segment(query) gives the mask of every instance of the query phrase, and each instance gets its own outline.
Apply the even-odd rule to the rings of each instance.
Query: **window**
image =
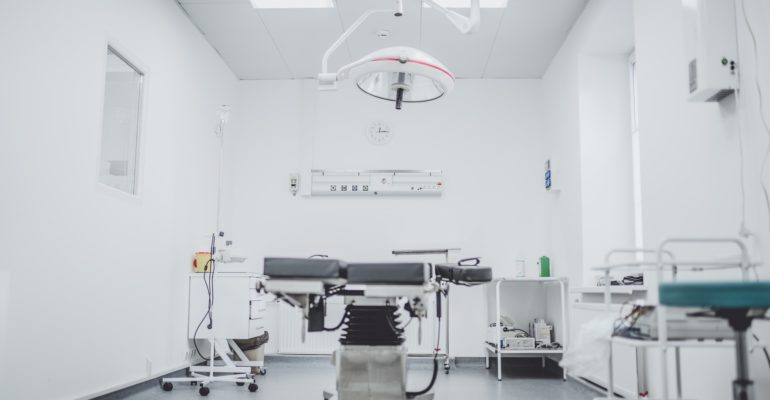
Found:
[[[133,195],[137,194],[137,173],[139,136],[141,120],[143,73],[124,57],[115,51],[112,47],[108,47],[107,54],[106,74],[103,113],[99,173],[99,182],[122,191]]]
[[[637,80],[637,61],[634,53],[632,52],[629,58],[630,84],[631,129],[633,185],[634,226],[635,246],[638,248],[643,248],[643,232],[642,209],[641,178],[640,145],[638,117],[638,103]]]

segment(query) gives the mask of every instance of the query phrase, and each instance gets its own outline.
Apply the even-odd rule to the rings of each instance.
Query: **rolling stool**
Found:
[[[755,318],[764,318],[767,310],[770,306],[770,282],[710,282],[708,283],[665,283],[660,285],[660,304],[664,306],[677,307],[691,307],[708,308],[714,311],[714,316],[726,319],[731,327],[735,332],[735,343],[737,367],[737,376],[733,383],[733,400],[754,400],[753,383],[749,377],[747,331]]]

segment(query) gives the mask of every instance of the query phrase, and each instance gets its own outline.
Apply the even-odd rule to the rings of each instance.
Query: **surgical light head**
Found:
[[[355,81],[359,89],[368,94],[377,98],[395,102],[395,108],[400,110],[403,102],[409,103],[424,102],[438,99],[454,87],[454,76],[444,65],[434,58],[420,50],[408,47],[391,47],[373,52],[352,65],[349,69],[343,69],[338,74],[338,79],[345,79],[349,76]]]
[[[350,26],[325,53],[322,62],[322,71],[318,76],[320,90],[335,90],[338,82],[349,78],[354,80],[360,90],[374,97],[395,102],[395,109],[401,109],[404,102],[408,103],[425,102],[438,99],[453,89],[455,77],[441,62],[423,51],[409,47],[390,47],[375,51],[356,61],[340,68],[336,73],[328,71],[328,58],[371,14],[383,12],[393,13],[397,18],[403,14],[403,6],[401,1],[397,1],[396,9],[380,10],[369,10]],[[480,22],[479,0],[471,0],[472,7],[469,18],[436,4],[433,0],[422,0],[427,4],[447,17],[450,22],[454,24],[461,33],[468,34],[478,30]]]

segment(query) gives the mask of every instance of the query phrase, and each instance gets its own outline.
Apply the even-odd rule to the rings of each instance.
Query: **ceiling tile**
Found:
[[[342,29],[339,15],[337,9],[260,9],[259,13],[264,23],[286,62],[294,78],[314,78],[321,70],[322,56],[331,45],[342,33]],[[330,71],[334,71],[341,66],[351,62],[346,47],[342,46],[331,57],[329,63]]]
[[[428,8],[423,8],[419,0],[406,0],[404,17],[394,17],[390,12],[372,15],[334,54],[330,62],[330,69],[334,70],[375,50],[391,46],[410,46],[423,49],[440,60],[460,78],[541,78],[588,0],[509,0],[507,9],[483,9],[481,31],[471,35],[461,35],[443,16]],[[249,0],[178,0],[193,21],[240,79],[282,79],[315,77],[319,71],[322,55],[344,30],[369,9],[391,9],[395,0],[338,0],[335,9],[252,9]],[[377,33],[384,30],[389,32],[388,38],[378,38]]]
[[[484,75],[488,78],[504,78],[508,77],[529,78],[541,78],[556,53],[561,46],[574,23],[584,8],[587,0],[510,0],[507,8]]]
[[[430,9],[425,9],[422,16],[422,44],[421,48],[439,60],[459,78],[479,78],[483,76],[484,70],[504,13],[505,9],[482,9],[481,16],[481,26],[478,32],[466,35],[459,32],[456,27],[449,22],[446,17]],[[467,15],[469,10],[456,10]]]
[[[372,15],[348,38],[347,45],[351,58],[356,60],[376,50],[393,46],[402,46],[419,47],[420,37],[420,16],[422,12],[421,2],[406,0],[404,4],[404,15],[396,18],[392,13],[380,13]],[[337,7],[345,29],[352,25],[362,14],[371,9],[392,9],[396,1],[392,0],[337,0]],[[384,30],[389,32],[389,36],[385,38],[378,37],[377,33]]]
[[[236,76],[242,79],[284,79],[291,78],[290,72],[260,18],[256,10],[252,8],[248,0],[208,0],[204,2],[199,0],[189,0],[181,4],[191,19],[212,45],[220,54]]]

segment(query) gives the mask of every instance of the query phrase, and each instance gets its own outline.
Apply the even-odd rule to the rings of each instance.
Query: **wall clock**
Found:
[[[365,132],[366,136],[370,143],[377,145],[384,145],[388,143],[392,140],[393,132],[391,128],[387,123],[380,121],[375,121],[370,124],[367,128]]]

